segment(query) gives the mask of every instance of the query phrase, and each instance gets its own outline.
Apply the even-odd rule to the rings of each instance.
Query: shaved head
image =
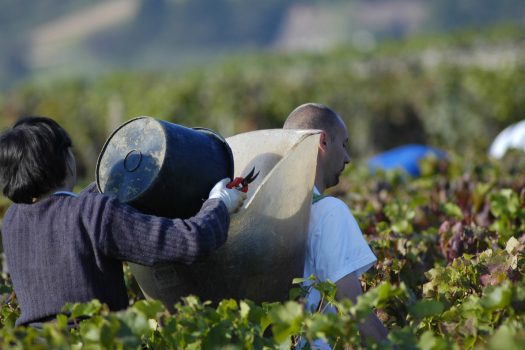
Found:
[[[317,155],[317,159],[315,185],[318,191],[323,192],[326,188],[334,186],[339,182],[339,178],[345,166],[350,160],[347,149],[348,145],[348,134],[346,126],[344,122],[338,114],[327,106],[316,103],[307,103],[298,107],[291,112],[285,122],[283,128],[286,129],[316,129],[322,131],[319,138],[319,147]]]
[[[336,112],[324,105],[316,103],[307,103],[298,107],[291,112],[287,118],[283,126],[284,129],[317,129],[322,130],[331,135],[335,129],[341,125],[342,120]]]

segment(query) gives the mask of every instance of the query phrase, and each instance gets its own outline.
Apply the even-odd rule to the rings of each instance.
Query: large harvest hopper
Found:
[[[250,299],[257,302],[283,300],[287,298],[292,279],[302,276],[306,238],[315,172],[319,135],[316,130],[300,131],[275,129],[250,132],[233,136],[226,140],[233,152],[236,176],[245,175],[253,166],[261,173],[250,186],[247,199],[242,209],[232,216],[227,243],[204,261],[192,265],[170,264],[152,267],[130,264],[132,272],[146,297],[159,299],[170,309],[183,295],[194,294],[205,300],[217,301],[225,298]]]

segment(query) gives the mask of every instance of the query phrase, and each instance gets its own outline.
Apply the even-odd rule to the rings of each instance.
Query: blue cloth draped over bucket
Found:
[[[447,154],[443,151],[429,146],[416,144],[410,144],[397,147],[381,153],[371,158],[367,162],[368,166],[371,172],[379,170],[387,171],[388,170],[401,169],[413,177],[419,177],[421,174],[419,163],[421,159],[432,155],[438,159],[447,159]]]

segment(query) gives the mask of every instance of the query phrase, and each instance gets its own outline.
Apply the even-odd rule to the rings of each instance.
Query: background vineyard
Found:
[[[349,125],[353,155],[362,158],[396,145],[414,142],[425,143],[451,150],[461,149],[463,154],[473,157],[486,150],[492,139],[503,127],[522,118],[525,107],[525,88],[522,83],[525,75],[525,35],[521,27],[502,27],[481,33],[471,31],[461,32],[451,36],[421,37],[406,41],[387,42],[370,52],[357,51],[351,47],[342,47],[325,54],[264,54],[239,56],[195,69],[173,73],[159,72],[141,73],[124,71],[94,78],[74,78],[27,84],[0,96],[1,127],[8,126],[21,114],[42,114],[52,116],[62,123],[74,138],[82,175],[92,178],[98,153],[107,136],[121,123],[136,116],[147,115],[190,126],[205,126],[216,130],[226,137],[241,132],[255,129],[280,127],[287,114],[297,105],[306,101],[321,101],[337,110]]]
[[[357,305],[340,304],[341,317],[305,314],[301,307],[300,290],[293,290],[290,302],[257,305],[248,301],[224,300],[218,307],[190,297],[178,305],[176,314],[168,315],[161,304],[143,301],[128,273],[131,308],[121,313],[110,313],[98,302],[69,306],[69,316],[60,316],[56,324],[49,325],[41,332],[13,326],[18,310],[7,273],[3,272],[0,289],[2,301],[0,337],[4,348],[142,348],[182,348],[220,346],[244,348],[288,348],[295,334],[310,340],[325,336],[338,346],[363,346],[356,334],[356,323],[373,306],[390,330],[390,342],[402,348],[438,349],[467,348],[520,349],[525,339],[525,293],[523,257],[525,218],[525,156],[515,151],[499,162],[485,157],[490,141],[504,126],[522,119],[525,108],[525,38],[519,28],[499,28],[482,33],[466,32],[452,36],[416,38],[407,42],[388,42],[367,53],[343,47],[326,54],[304,54],[243,56],[178,74],[120,72],[93,79],[80,78],[25,85],[0,96],[1,128],[8,126],[21,114],[40,114],[55,117],[73,135],[83,184],[93,180],[96,158],[105,139],[116,126],[134,116],[147,115],[190,126],[207,126],[226,136],[249,130],[280,127],[291,108],[306,101],[320,101],[335,108],[348,123],[354,160],[333,192],[349,204],[379,260],[377,266],[363,277],[363,285],[368,292]],[[370,174],[364,163],[365,158],[383,149],[406,143],[426,143],[447,150],[451,160],[446,168],[431,159],[423,163],[423,176],[412,180],[399,172]],[[85,315],[94,316],[68,331],[65,323]],[[319,284],[328,299],[333,298],[333,285]],[[494,61],[479,59],[479,52],[499,54]],[[1,198],[0,207],[3,212],[10,203]]]

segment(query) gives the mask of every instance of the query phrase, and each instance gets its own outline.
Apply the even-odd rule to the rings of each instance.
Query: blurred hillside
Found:
[[[100,0],[67,2],[56,0],[35,0],[31,1],[1,0],[0,8],[0,88],[5,89],[32,78],[60,77],[74,75],[94,76],[113,70],[171,70],[219,59],[232,54],[255,50],[288,51],[305,50],[318,52],[331,49],[338,45],[351,45],[362,51],[372,50],[382,39],[405,38],[417,33],[438,33],[467,28],[479,28],[501,23],[525,24],[525,3],[521,0],[431,0],[427,1],[409,0],[326,0],[269,0],[265,1],[243,0]]]
[[[214,129],[226,137],[249,130],[280,127],[289,112],[296,106],[307,101],[323,102],[338,111],[348,124],[354,159],[364,158],[382,150],[408,143],[424,143],[462,154],[469,159],[477,159],[485,154],[491,141],[504,127],[525,117],[525,33],[521,26],[503,26],[484,30],[474,30],[439,35],[415,36],[409,39],[384,41],[364,51],[350,44],[321,52],[263,53],[238,55],[218,62],[180,71],[141,72],[128,70],[100,75],[96,78],[81,76],[28,83],[0,95],[0,128],[7,127],[21,115],[41,114],[53,117],[70,132],[75,141],[80,176],[92,179],[97,157],[107,136],[121,123],[136,116],[147,115],[188,126],[202,126]]]

